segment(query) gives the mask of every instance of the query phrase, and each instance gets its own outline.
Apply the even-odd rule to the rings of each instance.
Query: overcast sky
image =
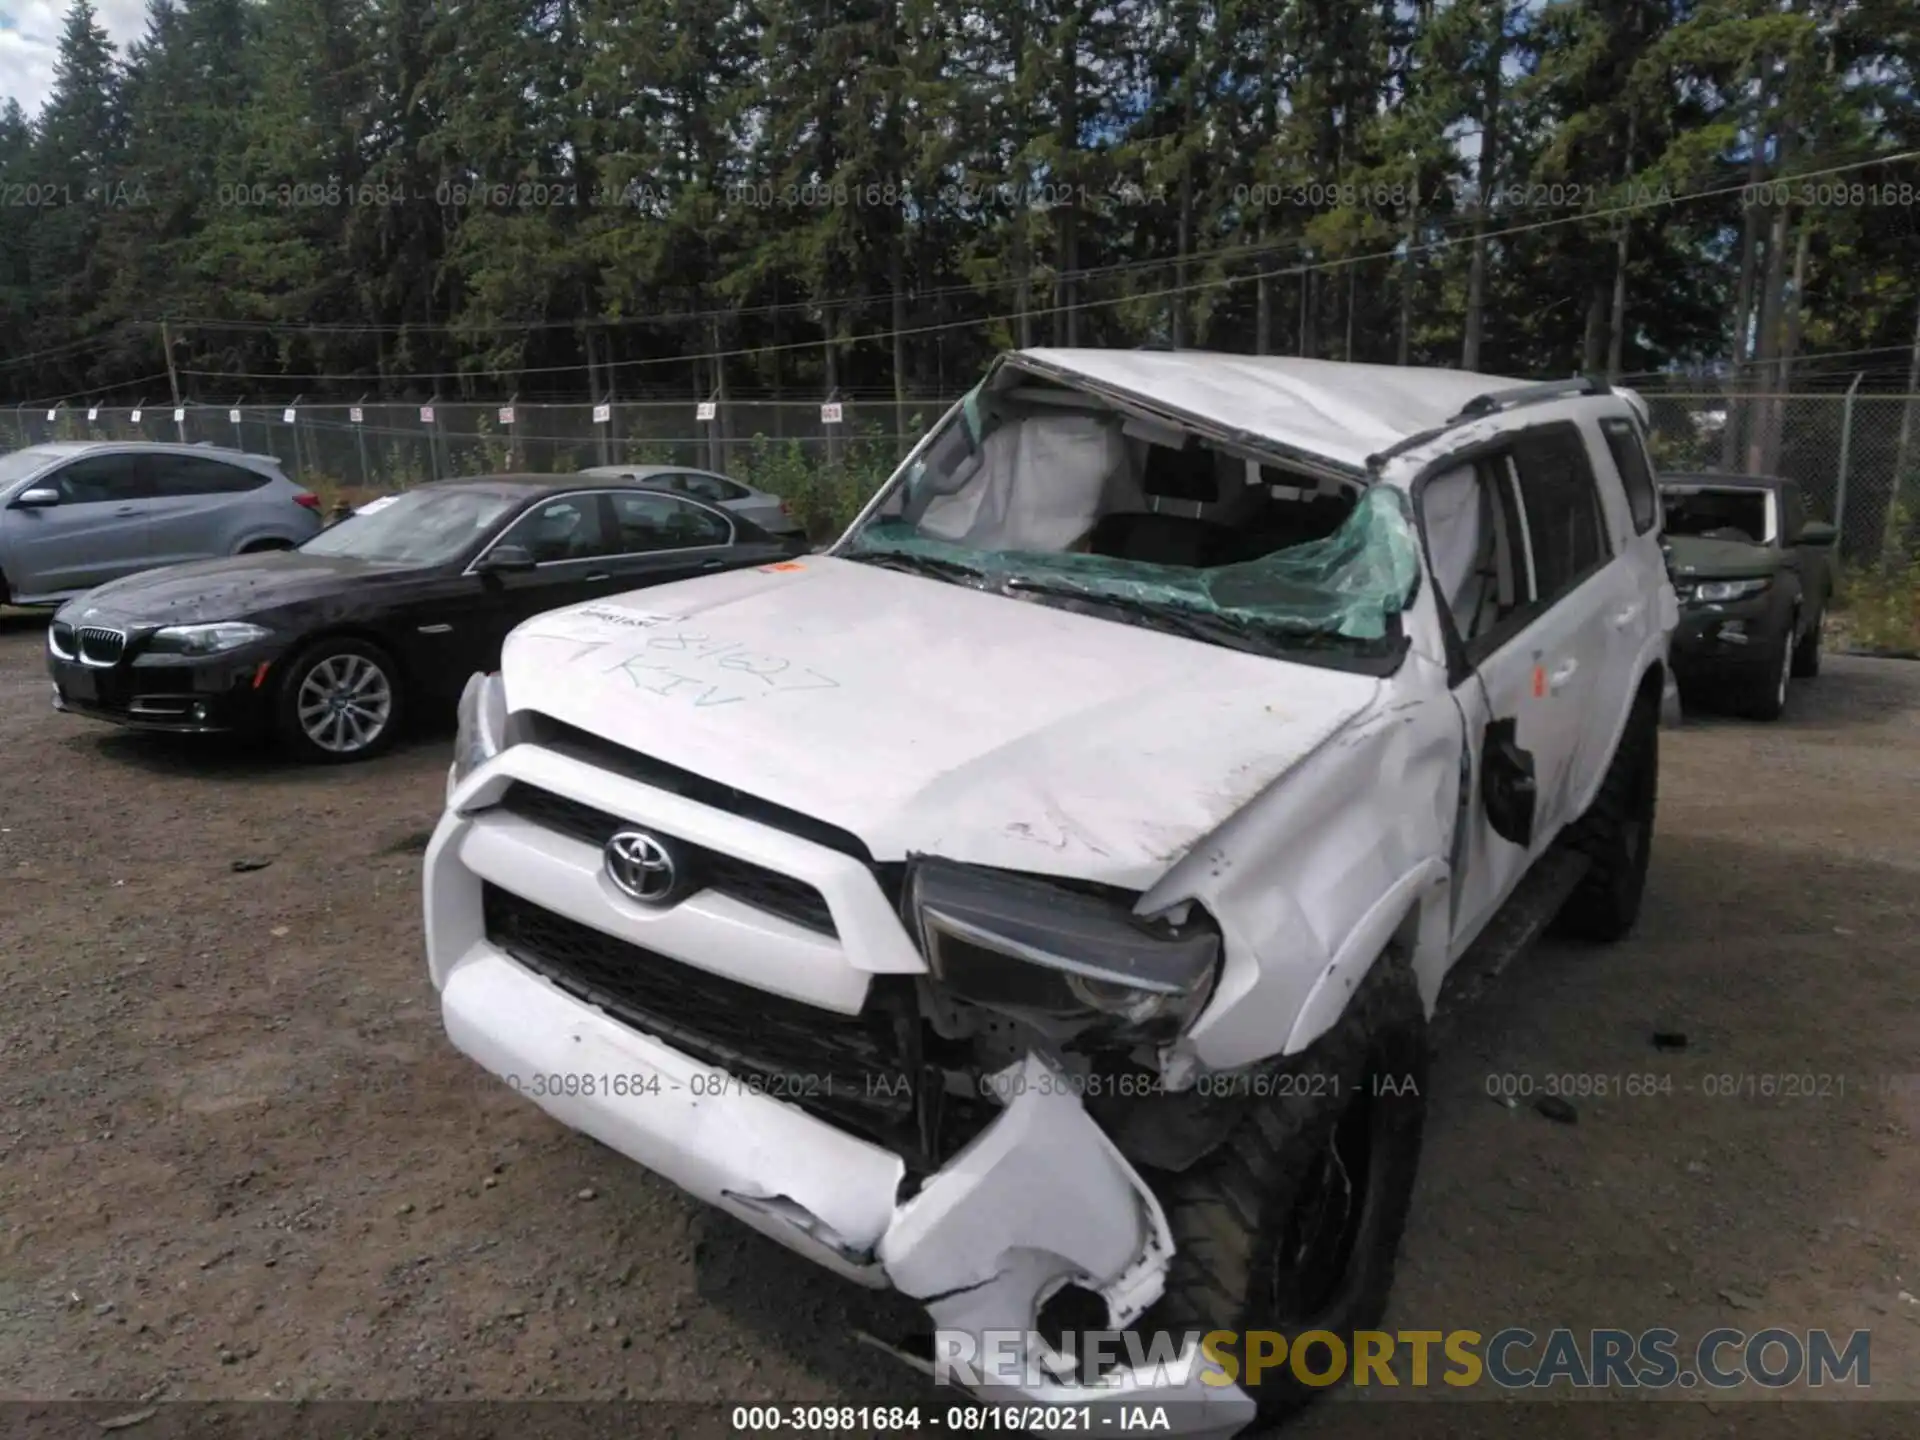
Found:
[[[30,115],[36,115],[50,91],[59,34],[69,0],[0,0],[0,109],[8,98],[16,98]],[[123,57],[127,45],[144,30],[145,0],[93,0],[100,21]]]

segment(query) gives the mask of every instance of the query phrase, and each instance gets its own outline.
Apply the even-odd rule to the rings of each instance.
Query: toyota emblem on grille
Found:
[[[643,830],[620,830],[607,841],[604,852],[604,864],[608,876],[621,891],[636,901],[651,905],[661,905],[674,894],[678,884],[678,875],[673,854],[660,839]]]

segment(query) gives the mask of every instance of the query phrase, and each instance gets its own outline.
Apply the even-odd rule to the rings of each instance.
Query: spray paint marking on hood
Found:
[[[1372,704],[1380,683],[1372,678],[1245,653],[1122,623],[849,561],[816,557],[802,573],[739,572],[647,591],[635,607],[603,601],[530,620],[508,640],[503,666],[509,704],[539,710],[636,751],[852,831],[883,861],[912,853],[1144,887],[1190,846]]]

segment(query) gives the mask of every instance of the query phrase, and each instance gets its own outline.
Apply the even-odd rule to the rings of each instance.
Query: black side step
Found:
[[[1556,843],[1535,864],[1445,978],[1436,1008],[1438,1013],[1451,1016],[1471,1005],[1491,987],[1505,969],[1536,941],[1586,875],[1590,864],[1588,857]]]

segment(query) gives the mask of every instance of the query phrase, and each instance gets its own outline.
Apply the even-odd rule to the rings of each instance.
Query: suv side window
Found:
[[[1617,416],[1600,419],[1600,429],[1622,480],[1636,534],[1644,534],[1654,526],[1661,513],[1656,483],[1638,427],[1629,420]]]
[[[732,528],[724,518],[703,507],[664,493],[633,492],[615,493],[609,496],[618,531],[617,548],[621,554],[718,546],[730,543]]]
[[[1543,607],[1553,604],[1609,559],[1609,547],[1598,486],[1576,426],[1562,422],[1519,433],[1512,449],[1534,578],[1534,600]]]
[[[60,490],[63,503],[76,504],[126,502],[145,498],[148,492],[145,487],[138,456],[131,454],[85,456],[67,464],[35,483]]]
[[[501,536],[497,545],[524,547],[537,563],[546,564],[594,558],[608,554],[610,550],[600,508],[592,494],[573,494],[549,498],[535,505]]]
[[[195,456],[171,454],[151,454],[145,457],[153,493],[162,498],[243,493],[260,487],[268,481],[266,475],[238,466]]]

